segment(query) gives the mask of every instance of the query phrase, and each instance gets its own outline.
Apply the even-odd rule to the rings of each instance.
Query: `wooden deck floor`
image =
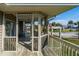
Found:
[[[44,56],[56,56],[53,51],[53,49],[49,48],[51,47],[46,46],[44,47],[42,52]]]
[[[43,55],[42,52],[34,51],[32,53],[31,49],[31,45],[28,45],[22,42],[18,45],[18,51],[17,55],[20,56],[40,56],[38,55],[42,56]]]
[[[43,54],[42,53],[37,51],[33,52],[29,49],[25,48],[27,47],[20,44],[18,44],[18,48],[17,52],[15,51],[5,51],[0,53],[0,56],[43,56]]]

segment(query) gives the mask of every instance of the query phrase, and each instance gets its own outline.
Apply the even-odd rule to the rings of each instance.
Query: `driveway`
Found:
[[[61,35],[62,37],[67,38],[78,38],[78,32],[62,32]],[[59,36],[59,33],[57,32],[53,34],[55,34],[55,35]]]

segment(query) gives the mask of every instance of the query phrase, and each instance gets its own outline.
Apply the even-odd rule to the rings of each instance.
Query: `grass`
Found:
[[[79,32],[79,30],[75,30],[66,29],[62,30],[61,31],[62,32]],[[54,29],[53,32],[58,32],[61,30],[58,29]],[[50,32],[52,31],[51,29]]]
[[[64,40],[66,40],[72,43],[79,45],[79,39],[74,39],[68,38],[64,38]]]

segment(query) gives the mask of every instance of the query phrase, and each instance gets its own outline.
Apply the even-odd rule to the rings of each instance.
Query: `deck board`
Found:
[[[55,56],[55,55],[52,48],[47,46],[43,48],[43,55],[46,56]]]
[[[24,46],[20,44],[18,44],[18,51],[17,52],[15,51],[10,52],[12,51],[5,51],[1,53],[0,52],[0,56],[42,56],[42,53],[37,51],[33,51],[33,52]]]

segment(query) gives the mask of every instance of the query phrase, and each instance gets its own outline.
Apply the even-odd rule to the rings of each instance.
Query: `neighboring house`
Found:
[[[77,30],[78,29],[78,25],[73,25],[72,28],[72,30]]]
[[[78,29],[78,25],[74,25],[70,28],[73,30],[77,30]],[[70,29],[68,25],[62,25],[62,29]]]
[[[69,27],[66,25],[62,25],[61,28],[62,26],[62,30],[67,29]]]

